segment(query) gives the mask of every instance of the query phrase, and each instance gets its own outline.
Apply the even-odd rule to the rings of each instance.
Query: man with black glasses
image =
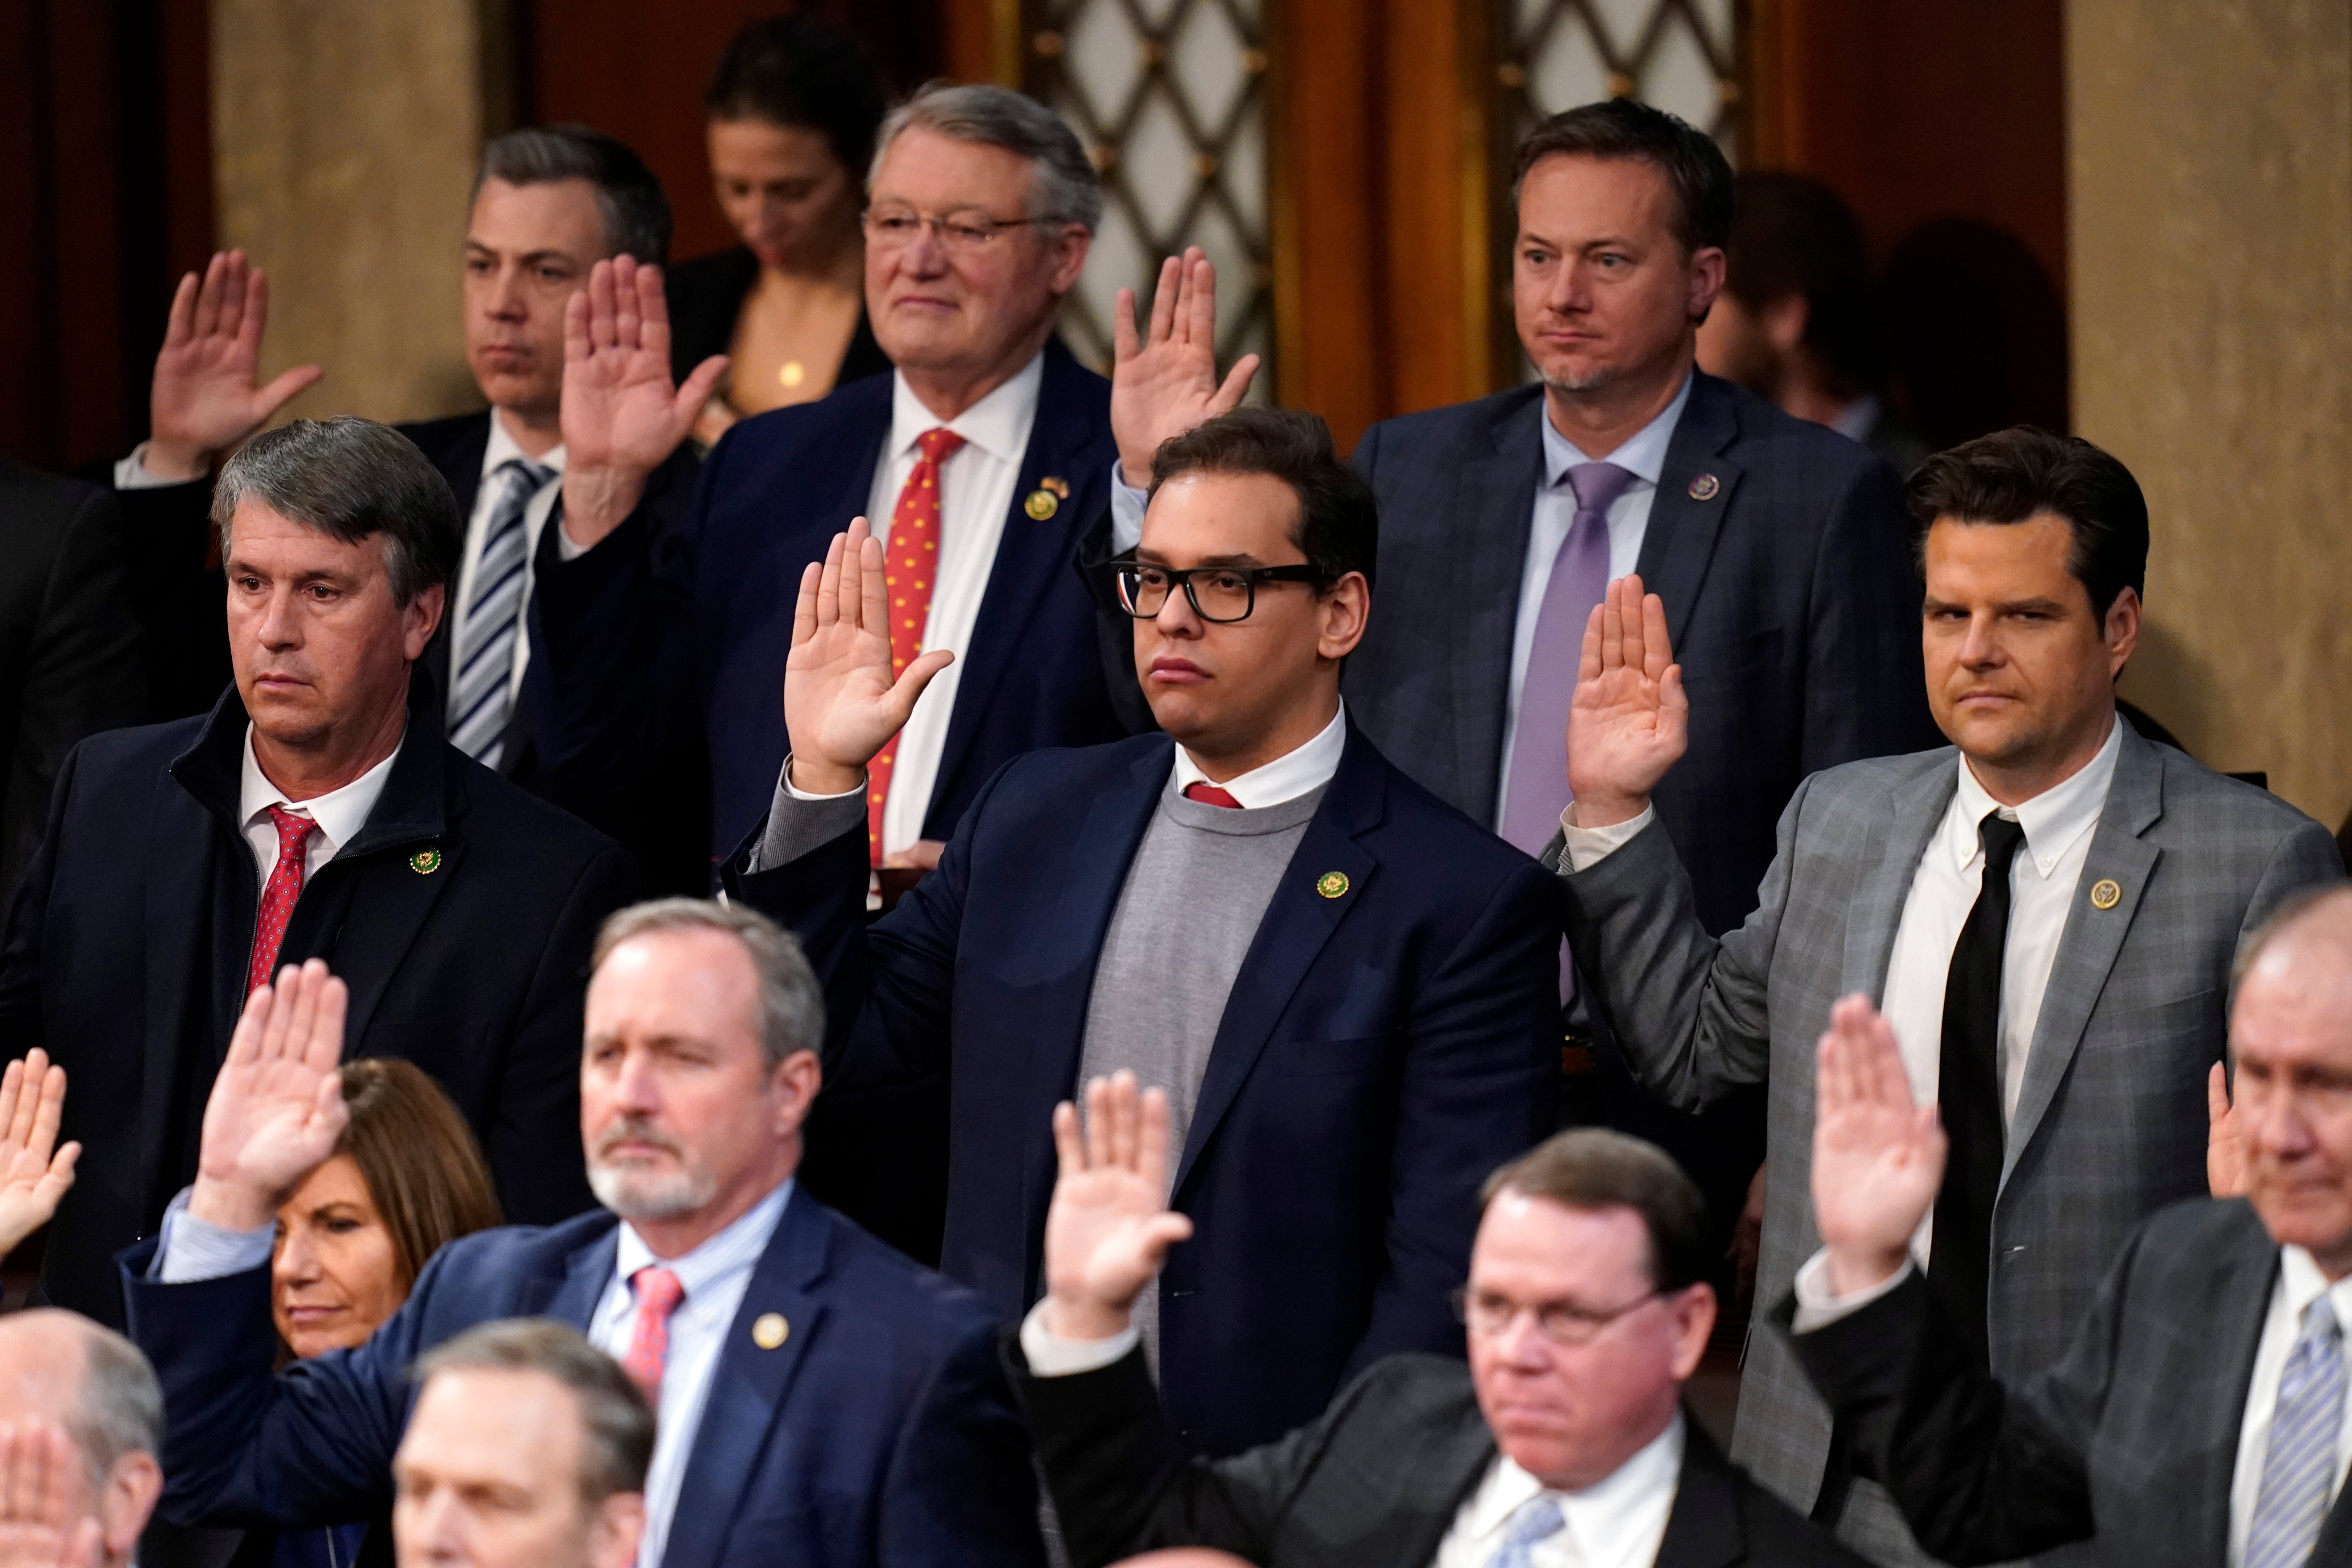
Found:
[[[997,773],[962,817],[937,870],[876,924],[865,921],[868,770],[950,653],[892,658],[892,566],[860,520],[803,579],[784,687],[793,752],[764,825],[725,870],[729,889],[798,930],[828,988],[830,1094],[945,1071],[951,1122],[943,1268],[1013,1319],[1041,1295],[1044,1225],[1055,1174],[1051,1111],[1084,1080],[1122,1070],[1169,1093],[1178,1159],[1169,1205],[1200,1226],[1137,1307],[1140,1335],[1183,1443],[1216,1454],[1268,1440],[1319,1413],[1346,1377],[1391,1352],[1462,1352],[1446,1299],[1467,1268],[1480,1176],[1548,1131],[1557,1043],[1559,913],[1536,864],[1414,785],[1354,729],[1339,697],[1339,668],[1367,625],[1376,543],[1374,503],[1312,416],[1249,408],[1213,418],[1160,447],[1139,548],[1112,567],[1117,599],[1133,618],[1133,667],[1163,734],[1020,757]]]

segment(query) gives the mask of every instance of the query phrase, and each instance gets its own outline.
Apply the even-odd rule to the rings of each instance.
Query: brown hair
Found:
[[[1627,97],[1589,103],[1552,116],[1536,127],[1517,148],[1511,191],[1515,204],[1529,172],[1546,157],[1574,154],[1601,160],[1627,159],[1649,163],[1664,175],[1676,201],[1673,231],[1685,256],[1706,247],[1726,247],[1730,242],[1735,204],[1734,174],[1727,159],[1713,139],[1673,114]]]
[[[1710,1279],[1714,1264],[1705,1199],[1692,1179],[1664,1152],[1645,1142],[1601,1128],[1583,1128],[1559,1133],[1491,1174],[1481,1191],[1482,1210],[1505,1190],[1580,1209],[1629,1207],[1643,1218],[1649,1240],[1649,1271],[1654,1289],[1668,1294]]]
[[[2151,525],[2143,492],[2126,465],[2086,440],[2021,425],[1964,443],[1926,458],[1906,483],[1916,571],[1924,581],[1927,535],[1939,518],[1969,524],[2015,524],[2049,513],[2066,521],[2072,533],[2068,570],[2084,586],[2094,616],[2102,621],[2125,586],[2144,597]]]
[[[1349,573],[1361,574],[1369,588],[1374,581],[1378,549],[1377,503],[1370,485],[1338,456],[1328,427],[1320,416],[1306,412],[1248,405],[1209,419],[1162,443],[1153,457],[1151,492],[1180,475],[1194,472],[1271,477],[1290,487],[1300,510],[1290,537],[1318,573],[1317,592],[1327,592]]]
[[[404,1295],[437,1248],[459,1237],[499,1226],[503,1221],[487,1163],[470,1128],[442,1089],[418,1068],[405,1060],[365,1058],[345,1063],[341,1069],[341,1089],[350,1118],[334,1152],[350,1155],[360,1170],[382,1222],[394,1241],[401,1289]]]

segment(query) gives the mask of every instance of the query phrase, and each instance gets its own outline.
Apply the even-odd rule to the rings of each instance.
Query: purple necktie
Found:
[[[1583,636],[1592,609],[1603,600],[1609,581],[1610,551],[1607,510],[1637,476],[1614,463],[1598,462],[1572,466],[1564,476],[1578,500],[1573,521],[1558,552],[1541,603],[1522,688],[1499,836],[1531,855],[1538,855],[1559,828],[1559,818],[1571,798],[1566,770],[1566,731],[1580,664]]]

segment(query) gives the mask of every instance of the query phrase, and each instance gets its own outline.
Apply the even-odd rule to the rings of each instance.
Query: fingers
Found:
[[[244,349],[257,357],[266,328],[268,310],[268,280],[265,268],[251,268],[244,291],[241,317],[236,325],[236,335]]]
[[[250,1064],[258,1058],[261,1042],[270,1016],[274,1008],[274,990],[269,984],[263,984],[249,994],[234,1032],[223,1066]]]
[[[1639,596],[1643,672],[1653,681],[1661,680],[1673,660],[1662,598],[1654,594],[1642,594],[1638,576],[1627,579],[1632,593]]]
[[[1085,1150],[1081,1136],[1076,1108],[1070,1100],[1063,1100],[1056,1105],[1052,1116],[1052,1128],[1059,1173],[1066,1178],[1084,1173],[1086,1167]]]
[[[1185,336],[1192,344],[1205,349],[1213,349],[1216,310],[1214,268],[1199,247],[1189,248],[1185,256],[1185,272],[1188,286],[1182,302],[1186,308]]]
[[[1603,601],[1595,605],[1589,616],[1583,637],[1579,664],[1578,681],[1580,685],[1594,680],[1601,673],[1607,599],[1605,594]]]
[[[1171,1160],[1171,1116],[1167,1090],[1155,1087],[1140,1096],[1137,1173],[1163,1192],[1167,1190]]]
[[[1185,274],[1181,258],[1171,257],[1164,258],[1155,290],[1148,341],[1152,346],[1169,341],[1178,317],[1178,304],[1184,290]]]
[[[1110,1087],[1108,1079],[1097,1077],[1086,1085],[1086,1109],[1085,1130],[1087,1169],[1106,1168],[1109,1162],[1108,1106]]]
[[[1603,596],[1601,607],[1601,669],[1603,673],[1622,668],[1628,663],[1626,648],[1627,637],[1621,581],[1610,584]]]
[[[839,588],[850,541],[847,533],[835,535],[830,542],[821,569],[816,596],[816,622],[819,626],[831,626],[839,620],[841,605]]]
[[[0,1139],[8,1147],[20,1146],[22,1140],[14,1133],[19,1104],[26,1097],[22,1093],[26,1072],[26,1062],[19,1060],[9,1062],[4,1072],[0,1072]]]
[[[349,993],[346,982],[327,973],[324,963],[312,960],[318,965],[313,1019],[304,1045],[305,1064],[332,1078],[341,1059]]]
[[[2225,1065],[2216,1061],[2210,1070],[2207,1082],[2209,1115],[2209,1128],[2218,1128],[2231,1110]],[[6,1089],[0,1086],[0,1108],[5,1108]]]
[[[47,1163],[60,1126],[68,1079],[63,1068],[49,1065],[44,1072],[31,1068],[28,1061],[27,1088],[17,1125],[25,1130],[25,1137],[12,1139],[12,1146],[22,1148],[40,1161]],[[29,1090],[37,1080],[37,1096]]]
[[[169,310],[163,349],[168,350],[184,346],[193,337],[198,291],[201,286],[201,276],[192,271],[183,276],[176,288]]]
[[[592,351],[591,321],[592,305],[588,290],[574,291],[566,301],[564,319],[564,360],[567,367],[582,363],[590,358]]]
[[[287,403],[323,377],[323,369],[315,363],[287,370],[257,393],[259,422],[265,422]]]
[[[931,649],[919,654],[898,677],[891,689],[890,700],[898,723],[901,727],[911,715],[912,708],[932,679],[954,661],[954,655],[950,649]]]
[[[869,535],[861,543],[857,552],[855,590],[860,626],[869,631],[878,629],[889,635],[891,608],[887,598],[882,545]],[[845,594],[850,592],[850,584],[845,584]]]
[[[814,636],[818,621],[817,603],[823,567],[820,563],[811,562],[803,569],[795,606],[792,640],[793,647],[801,647]]]
[[[1139,1143],[1138,1081],[1131,1071],[1121,1069],[1111,1079],[1109,1099],[1109,1141],[1113,1165],[1120,1171],[1135,1170]]]
[[[639,266],[634,258],[624,255],[613,258],[614,346],[624,352],[634,352],[641,346],[643,321],[639,288]]]
[[[1226,413],[1240,405],[1262,363],[1261,355],[1251,353],[1245,355],[1234,364],[1212,401],[1211,415]]]
[[[83,1147],[79,1141],[68,1141],[52,1158],[45,1174],[36,1188],[37,1199],[54,1208],[55,1205],[73,1184],[76,1170]]]
[[[656,265],[641,264],[636,268],[635,309],[639,346],[667,363],[670,353],[670,327],[667,318],[662,270]]]
[[[1114,337],[1114,366],[1123,365],[1135,356],[1139,347],[1134,320],[1136,306],[1135,291],[1130,288],[1121,287],[1116,292],[1112,314]]]
[[[589,303],[588,330],[592,353],[616,346],[616,321],[615,286],[613,261],[597,261],[592,268],[586,292]]]
[[[191,335],[197,338],[208,337],[216,332],[221,317],[233,252],[215,252],[206,267],[195,300]]]

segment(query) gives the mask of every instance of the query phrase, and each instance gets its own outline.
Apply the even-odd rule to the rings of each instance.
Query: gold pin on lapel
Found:
[[[2118,883],[2111,879],[2104,879],[2095,883],[2090,893],[2091,901],[2095,908],[2103,911],[2114,909],[2121,901],[2122,890]]]
[[[1069,498],[1070,489],[1066,479],[1054,476],[1045,476],[1040,480],[1041,488],[1051,491],[1059,499],[1066,500]]]
[[[1713,499],[1720,490],[1720,481],[1712,473],[1701,473],[1689,483],[1687,494],[1694,500],[1703,501]]]
[[[1316,889],[1319,895],[1327,899],[1337,899],[1344,895],[1349,889],[1349,880],[1345,874],[1335,870],[1323,874],[1316,883]]]
[[[781,1313],[768,1312],[756,1319],[751,1330],[751,1337],[755,1345],[763,1350],[773,1350],[782,1346],[789,1335],[789,1323]]]
[[[1040,489],[1031,493],[1024,501],[1024,511],[1034,520],[1041,521],[1052,519],[1058,508],[1058,499],[1049,490]]]
[[[438,869],[443,862],[443,853],[436,847],[428,847],[418,851],[410,858],[409,864],[414,871],[421,875],[431,875]]]

